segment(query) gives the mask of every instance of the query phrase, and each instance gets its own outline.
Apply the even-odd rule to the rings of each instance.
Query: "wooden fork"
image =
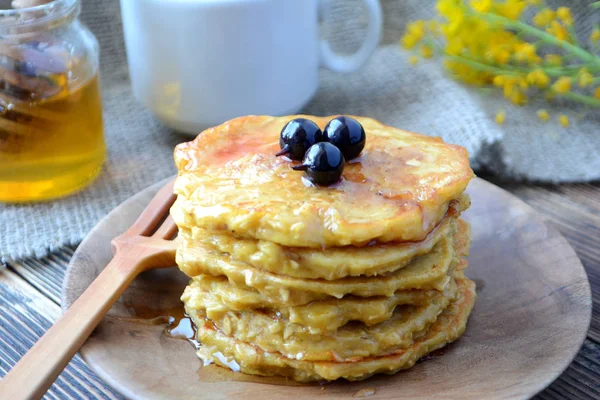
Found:
[[[0,399],[20,400],[24,399],[41,398],[112,306],[137,275],[146,270],[174,266],[176,245],[172,239],[178,230],[168,213],[175,199],[173,192],[173,180],[159,191],[133,225],[124,233],[112,240],[114,255],[113,259],[83,293],[64,314],[21,359],[5,377],[0,380]]]

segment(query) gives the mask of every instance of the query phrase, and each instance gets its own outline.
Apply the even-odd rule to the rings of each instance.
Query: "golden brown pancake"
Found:
[[[424,290],[408,290],[398,291],[389,297],[382,296],[370,297],[344,296],[341,300],[326,295],[322,300],[312,301],[302,305],[294,305],[274,303],[251,288],[234,286],[223,276],[202,275],[194,278],[186,288],[181,299],[187,308],[198,309],[204,308],[209,318],[219,318],[230,311],[244,312],[257,309],[269,315],[274,315],[280,318],[287,318],[291,323],[305,326],[309,332],[317,334],[335,331],[350,321],[358,321],[371,326],[389,319],[397,306],[407,305],[419,306],[428,304],[442,292],[434,289]],[[443,292],[447,297],[451,296],[452,285],[448,285]]]
[[[291,168],[299,163],[274,154],[278,152],[281,128],[294,117],[260,117],[241,117],[201,133],[194,141],[176,146],[175,155],[178,174],[174,188],[178,197],[170,212],[179,229],[178,267],[192,278],[182,297],[187,312],[195,323],[201,345],[197,354],[207,363],[215,363],[237,371],[260,375],[283,375],[302,382],[343,378],[356,381],[378,373],[392,373],[412,366],[422,356],[458,338],[463,332],[475,298],[474,283],[464,276],[471,237],[470,226],[458,217],[471,203],[464,191],[472,175],[466,150],[433,138],[385,126],[372,119],[357,117],[367,133],[366,147],[358,158],[347,161],[340,182],[319,188]],[[323,128],[332,117],[307,117]]]
[[[476,296],[474,283],[459,273],[456,277],[459,293],[458,298],[454,301],[442,312],[434,323],[423,331],[408,348],[395,351],[388,354],[343,362],[327,361],[307,361],[288,358],[278,353],[264,351],[259,347],[227,336],[210,321],[197,314],[191,316],[198,328],[198,337],[202,344],[198,352],[199,357],[222,366],[250,374],[268,376],[279,375],[286,376],[301,382],[306,382],[344,378],[350,380],[361,380],[378,373],[392,374],[400,370],[412,367],[418,359],[456,339],[463,333]]]
[[[288,246],[317,248],[367,244],[373,240],[382,243],[394,241],[421,241],[442,220],[452,200],[458,199],[473,176],[466,149],[445,143],[439,138],[429,137],[386,126],[370,118],[356,117],[367,133],[367,141],[361,156],[347,163],[340,183],[327,187],[314,187],[289,167],[295,164],[283,157],[273,156],[279,149],[279,135],[283,126],[294,117],[249,116],[238,118],[205,131],[194,140],[176,146],[175,157],[178,174],[174,190],[179,196],[171,211],[173,218],[180,228],[196,227],[229,234],[238,238],[261,239]],[[309,117],[322,128],[332,117]]]
[[[191,248],[183,246],[178,249],[176,258],[179,268],[188,275],[190,270],[204,274],[215,275],[225,275],[233,283],[252,287],[262,294],[278,301],[285,301],[288,297],[305,292],[328,295],[339,298],[349,294],[363,297],[376,296],[390,296],[398,290],[419,289],[433,289],[444,290],[449,281],[448,273],[452,270],[451,265],[454,258],[453,239],[444,236],[433,248],[431,252],[415,258],[405,267],[391,273],[372,277],[350,277],[331,281],[320,279],[304,279],[289,277],[255,269],[247,264],[233,260],[226,254],[212,252],[201,246]]]
[[[457,229],[456,233],[454,237],[454,244],[455,252],[462,257],[468,257],[471,243],[471,227],[469,223],[462,219],[458,219],[457,224]]]
[[[201,307],[197,308],[185,307],[188,315],[198,314],[203,317],[208,317],[221,332],[240,341],[252,343],[267,352],[277,352],[291,359],[318,361],[345,361],[375,355],[385,354],[398,349],[409,347],[413,341],[413,334],[424,329],[433,323],[438,316],[456,296],[457,292],[454,279],[446,291],[437,293],[427,304],[416,306],[405,305],[396,307],[384,321],[370,326],[358,321],[345,322],[341,325],[328,327],[330,331],[323,333],[313,333],[308,327],[291,322],[279,313],[257,310],[214,312],[213,300],[207,292],[200,299]],[[368,313],[369,308],[363,310]]]
[[[468,195],[462,195],[460,201],[453,202],[452,209],[434,230],[422,241],[379,244],[376,243],[362,247],[350,246],[319,249],[286,247],[279,244],[263,240],[237,238],[225,233],[214,232],[200,228],[184,228],[180,230],[180,235],[190,247],[201,245],[209,251],[229,254],[232,259],[246,263],[255,268],[287,276],[300,278],[333,280],[351,276],[368,276],[384,274],[400,268],[409,263],[412,258],[430,252],[433,247],[442,237],[450,235],[456,230],[455,221],[459,214],[470,205]],[[200,271],[187,270],[188,275],[193,276],[200,274]]]
[[[379,322],[391,305],[419,305],[427,303],[437,294],[437,289],[419,290],[403,290],[397,291],[390,297],[381,296],[369,297],[345,296],[341,299],[330,298],[327,294],[294,290],[287,296],[268,297],[242,282],[231,283],[228,278],[222,275],[217,276],[204,274],[194,276],[185,292],[210,292],[216,299],[214,303],[229,309],[239,311],[247,309],[268,308],[275,309],[285,316],[289,315],[296,322],[306,321],[305,326],[318,325],[317,321],[311,325],[310,321],[329,320],[337,320],[347,314],[366,323],[370,320]],[[470,239],[470,231],[467,222],[462,222],[454,239],[455,245],[460,244],[455,250],[455,257],[459,257],[457,268],[460,268],[463,262],[460,258],[465,256],[468,249],[467,243]],[[200,293],[190,293],[185,297],[185,302],[193,302]],[[372,312],[359,319],[357,315],[363,313],[362,305],[367,305]],[[383,311],[379,313],[373,313],[374,308],[378,308]]]

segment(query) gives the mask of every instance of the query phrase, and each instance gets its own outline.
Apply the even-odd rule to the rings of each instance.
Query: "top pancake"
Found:
[[[341,182],[328,187],[315,187],[290,167],[298,163],[274,155],[279,149],[279,137],[282,127],[295,116],[282,117],[250,116],[238,118],[203,132],[195,140],[178,145],[175,150],[175,161],[179,172],[174,186],[178,198],[170,213],[179,227],[196,227],[228,233],[236,237],[267,240],[287,246],[320,248],[333,246],[364,245],[374,240],[379,242],[423,240],[445,215],[450,201],[459,197],[473,176],[465,148],[444,143],[440,138],[429,137],[386,126],[370,118],[355,117],[363,126],[367,135],[366,145],[360,157],[346,164]],[[305,116],[323,128],[333,117],[319,117]]]

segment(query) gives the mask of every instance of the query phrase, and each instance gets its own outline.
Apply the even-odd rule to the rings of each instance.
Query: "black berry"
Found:
[[[311,182],[317,185],[326,186],[337,182],[340,180],[344,167],[345,159],[341,151],[335,146],[329,143],[321,142],[313,145],[308,149],[301,165],[291,167],[295,170],[305,172]]]
[[[280,136],[280,143],[281,151],[276,154],[276,156],[285,155],[294,160],[303,160],[306,152],[311,146],[323,140],[323,134],[319,127],[312,121],[302,118],[296,118],[285,125],[282,130]]]
[[[365,147],[366,137],[364,129],[359,122],[352,118],[344,116],[340,116],[330,121],[325,128],[323,132],[323,140],[332,144],[339,148],[347,161],[357,157]]]

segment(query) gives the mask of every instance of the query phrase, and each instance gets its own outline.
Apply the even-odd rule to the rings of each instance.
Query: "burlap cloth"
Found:
[[[385,123],[409,130],[443,137],[447,141],[465,146],[470,152],[474,169],[484,167],[498,174],[518,179],[557,182],[596,180],[600,178],[600,126],[597,112],[589,111],[581,119],[582,109],[568,110],[572,126],[563,129],[556,123],[542,123],[536,118],[534,105],[520,108],[511,105],[495,95],[485,95],[475,89],[464,86],[448,78],[436,61],[422,62],[415,67],[408,65],[408,55],[396,45],[407,21],[433,15],[434,1],[410,0],[383,0],[385,23],[383,44],[367,65],[360,71],[346,76],[322,70],[320,90],[303,112],[318,115],[341,113],[371,116]],[[77,244],[106,213],[130,196],[144,188],[175,173],[172,161],[172,148],[186,138],[163,127],[132,98],[129,87],[118,0],[83,0],[82,19],[98,37],[102,47],[101,65],[106,138],[109,150],[108,160],[101,176],[88,188],[77,194],[61,200],[35,205],[0,205],[0,257],[16,259],[33,255],[39,257],[64,244]],[[332,20],[323,31],[340,51],[352,51],[361,40],[364,24],[359,0],[334,0]],[[600,22],[598,12],[594,15],[588,7],[590,1],[569,1],[586,36],[593,24]],[[501,127],[493,122],[493,115],[502,108],[507,111],[507,122]]]

